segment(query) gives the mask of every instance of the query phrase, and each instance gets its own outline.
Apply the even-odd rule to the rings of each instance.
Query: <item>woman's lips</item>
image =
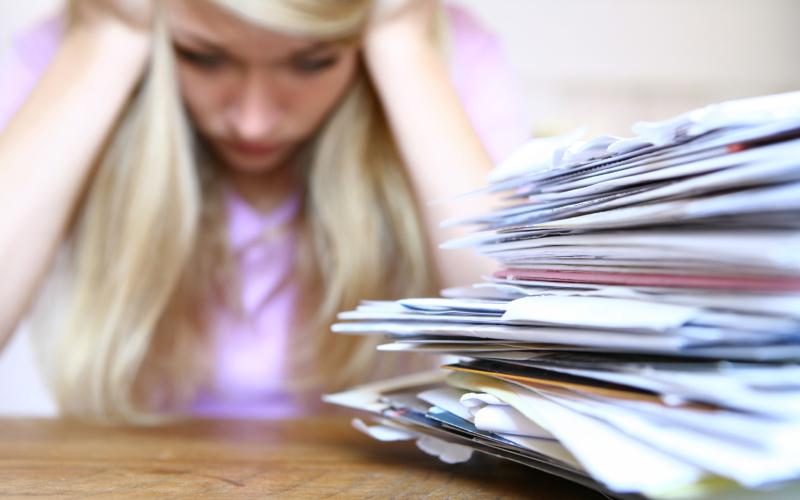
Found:
[[[262,156],[271,154],[283,149],[283,144],[268,144],[248,143],[238,142],[236,143],[230,143],[229,146],[232,150],[239,154],[247,156]]]

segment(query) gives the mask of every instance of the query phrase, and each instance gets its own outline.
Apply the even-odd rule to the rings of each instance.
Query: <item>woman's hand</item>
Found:
[[[155,0],[71,0],[69,4],[69,16],[71,28],[89,29],[122,28],[131,33],[148,37],[152,29],[155,6]]]
[[[388,38],[411,42],[431,40],[436,13],[440,6],[438,0],[375,0],[365,36],[365,42],[367,46],[381,42]]]

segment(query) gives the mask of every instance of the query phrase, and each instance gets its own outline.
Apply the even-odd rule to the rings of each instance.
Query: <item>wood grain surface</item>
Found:
[[[509,462],[478,454],[467,464],[448,465],[424,454],[409,443],[382,443],[374,441],[351,428],[347,416],[275,421],[191,421],[159,428],[102,427],[62,420],[0,419],[0,497],[48,496],[61,498],[112,497],[141,498],[209,498],[213,497],[272,498],[484,498],[601,499],[601,495],[573,483]]]

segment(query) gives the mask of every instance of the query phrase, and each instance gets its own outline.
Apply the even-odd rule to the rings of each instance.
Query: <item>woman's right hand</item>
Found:
[[[148,36],[152,29],[155,6],[155,0],[69,0],[69,12],[70,24],[72,28],[85,28],[92,29],[99,28],[120,27],[134,33]]]

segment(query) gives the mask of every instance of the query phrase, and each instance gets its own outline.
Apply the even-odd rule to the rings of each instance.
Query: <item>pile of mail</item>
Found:
[[[475,233],[446,246],[468,248],[497,259],[501,268],[474,287],[444,290],[443,297],[364,302],[357,310],[341,313],[335,332],[388,336],[381,350],[447,355],[452,359],[443,372],[416,374],[325,397],[328,401],[374,412],[375,426],[357,422],[364,431],[385,440],[417,438],[420,447],[452,463],[468,459],[473,449],[514,460],[579,482],[613,496],[749,498],[748,495],[800,498],[800,113],[800,92],[723,103],[693,111],[667,121],[634,125],[634,138],[603,137],[582,142],[575,136],[534,140],[495,170],[482,194],[503,195],[505,200],[495,212],[451,223],[476,225]]]

